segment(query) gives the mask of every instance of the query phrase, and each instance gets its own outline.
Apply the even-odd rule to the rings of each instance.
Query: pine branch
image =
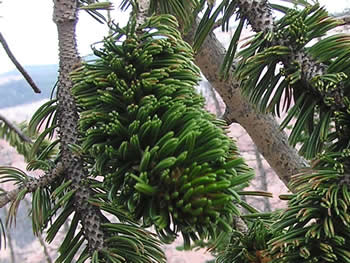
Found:
[[[16,126],[11,122],[2,114],[0,112],[0,120],[2,121],[12,130],[24,141],[22,142],[31,143],[32,143],[32,140],[27,136]]]
[[[297,173],[307,166],[307,162],[297,153],[295,149],[289,146],[286,134],[279,129],[279,125],[272,116],[258,112],[254,106],[243,96],[239,87],[240,83],[237,79],[233,77],[227,80],[223,80],[220,73],[220,68],[224,60],[226,52],[223,46],[218,40],[215,35],[211,33],[204,42],[201,48],[197,54],[195,63],[199,66],[202,72],[210,83],[223,99],[226,105],[225,120],[229,123],[238,122],[249,134],[259,150],[283,182],[287,185],[290,180],[292,175]],[[193,23],[193,28],[186,37],[187,40],[190,44],[193,40],[193,35],[199,23]]]
[[[313,78],[327,74],[327,66],[323,63],[318,62],[307,53],[305,48],[300,49],[295,47],[296,43],[292,43],[284,38],[277,38],[272,43],[273,46],[279,46],[279,45],[288,47],[291,51],[291,55],[283,61],[284,65],[287,70],[292,67],[292,63],[299,63],[302,73],[301,77],[305,87],[312,89],[312,92],[321,96],[326,105],[331,107],[333,110],[342,111],[345,109],[344,96],[343,92],[344,88],[343,84],[339,85],[329,93],[323,90],[314,88],[310,84]],[[267,0],[260,1],[256,0],[240,0],[236,2],[239,9],[239,13],[247,19],[252,28],[256,32],[275,32],[274,23],[275,23],[272,12]],[[334,100],[330,100],[330,98],[334,98]]]
[[[62,163],[60,161],[51,171],[42,176],[38,178],[27,176],[28,180],[22,184],[18,187],[8,192],[2,193],[0,196],[0,208],[4,207],[7,204],[12,201],[16,200],[16,199],[18,195],[22,190],[26,188],[28,193],[30,192],[34,192],[36,189],[48,186],[51,183],[59,176],[64,172],[64,168]]]
[[[21,65],[15,57],[11,51],[6,41],[1,32],[0,33],[0,42],[2,45],[6,53],[10,59],[23,76],[26,80],[30,86],[31,86],[35,93],[41,93],[41,91],[34,82],[33,80],[23,67]]]
[[[23,185],[19,187],[12,190],[8,192],[1,193],[0,198],[0,208],[4,207],[4,206],[10,202],[15,200],[17,197],[19,193],[24,187]]]
[[[272,12],[267,0],[238,0],[237,5],[240,9],[239,11],[243,16],[247,18],[252,28],[256,32],[272,32],[273,28],[274,20],[272,16]]]
[[[104,241],[105,235],[101,227],[104,218],[100,210],[88,202],[92,195],[92,191],[85,182],[89,173],[83,169],[83,161],[80,156],[76,156],[70,149],[70,145],[78,144],[78,115],[74,98],[71,92],[73,84],[69,74],[80,64],[80,59],[77,49],[75,29],[76,29],[78,5],[77,7],[77,1],[69,0],[60,1],[54,0],[54,12],[53,19],[57,26],[59,42],[59,53],[60,65],[58,85],[59,89],[57,94],[59,111],[59,135],[61,142],[61,159],[66,169],[67,178],[73,182],[71,188],[75,191],[74,198],[74,208],[78,214],[84,231],[84,237],[88,240],[89,252],[100,251],[105,248]]]

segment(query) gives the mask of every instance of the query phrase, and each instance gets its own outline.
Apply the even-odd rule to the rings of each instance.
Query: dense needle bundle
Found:
[[[170,240],[181,230],[187,245],[190,239],[215,237],[219,229],[230,230],[234,215],[239,215],[237,204],[241,201],[235,190],[239,188],[251,178],[252,174],[238,154],[235,144],[226,134],[224,122],[217,119],[203,109],[204,99],[194,91],[199,79],[199,71],[193,63],[193,54],[190,46],[182,40],[177,28],[177,22],[171,15],[153,16],[143,25],[137,28],[135,23],[131,23],[124,29],[117,28],[114,34],[103,41],[103,48],[94,52],[99,57],[96,61],[84,65],[71,75],[75,83],[73,91],[81,113],[80,127],[83,151],[92,160],[91,171],[98,176],[103,176],[103,187],[106,191],[106,196],[113,204],[125,207],[134,218],[143,220],[145,226],[154,225],[162,240]]]

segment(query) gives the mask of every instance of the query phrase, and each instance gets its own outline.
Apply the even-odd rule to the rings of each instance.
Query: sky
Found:
[[[54,64],[58,63],[58,45],[56,27],[52,20],[53,0],[2,0],[2,4],[0,4],[0,30],[9,45],[11,50],[22,65],[49,64]],[[107,33],[107,26],[99,23],[82,10],[79,14],[79,20],[77,30],[78,47],[80,55],[84,56],[91,53],[90,45],[102,39]],[[338,12],[347,7],[350,8],[350,0],[318,0],[321,4],[326,5],[329,12]],[[15,69],[0,45],[0,74]],[[126,24],[128,18],[128,14],[120,12],[118,8],[120,0],[113,1],[115,8],[112,17],[116,23]]]
[[[0,31],[6,40],[13,54],[22,65],[45,64],[54,64],[58,63],[58,43],[56,26],[52,20],[53,0],[2,0],[2,4],[0,4]],[[77,27],[77,37],[79,54],[83,56],[91,53],[91,44],[101,40],[107,35],[108,30],[107,26],[99,23],[84,11],[79,11],[79,19]],[[9,60],[1,45],[0,46],[0,74],[14,69],[13,63]],[[115,8],[113,14],[114,22],[126,25],[128,18],[128,14],[119,11],[118,8],[120,1],[113,1]]]

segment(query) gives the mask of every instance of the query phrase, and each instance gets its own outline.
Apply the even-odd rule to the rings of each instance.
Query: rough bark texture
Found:
[[[314,77],[323,75],[327,73],[327,66],[324,64],[317,61],[308,54],[305,48],[300,49],[296,46],[296,42],[290,41],[284,38],[280,38],[273,41],[272,45],[280,45],[289,47],[292,55],[283,61],[284,66],[287,68],[291,68],[291,62],[297,62],[300,66],[302,73],[301,79],[305,83],[305,87],[309,87],[316,94],[323,98],[325,105],[331,107],[332,109],[341,111],[345,109],[344,95],[343,93],[344,87],[341,83],[335,87],[329,88],[330,91],[325,91],[321,89],[312,87],[311,85],[308,85]],[[275,30],[273,26],[274,20],[272,14],[271,9],[267,0],[240,0],[236,2],[242,15],[244,15],[255,32],[272,32]]]
[[[252,27],[255,32],[263,31],[267,32],[272,31],[273,27],[273,21],[271,9],[268,6],[267,0],[237,0],[237,4],[240,9],[240,13],[247,17]],[[250,18],[255,18],[253,19],[249,19]]]
[[[64,172],[64,168],[62,163],[58,162],[55,168],[54,168],[49,172],[42,176],[38,178],[28,177],[28,181],[16,188],[8,192],[3,193],[0,197],[0,208],[4,207],[7,204],[17,199],[19,193],[20,193],[25,187],[27,192],[34,192],[37,188],[46,186],[53,182],[54,180]]]
[[[2,193],[0,197],[0,208],[4,207],[7,204],[12,201],[16,200],[16,199],[18,195],[24,187],[22,186],[19,187],[14,189],[8,192]]]
[[[266,115],[258,112],[247,100],[241,93],[239,86],[241,84],[233,77],[228,80],[223,80],[220,76],[219,69],[223,62],[225,54],[225,50],[223,46],[217,39],[214,34],[210,34],[202,46],[196,57],[196,63],[200,68],[202,72],[211,84],[223,99],[227,107],[225,116],[228,123],[238,122],[248,133],[256,145],[259,151],[265,158],[283,182],[287,185],[292,175],[297,173],[307,165],[306,161],[298,155],[297,151],[288,144],[288,140],[286,134],[279,129],[279,125],[271,115]],[[188,35],[186,39],[190,40],[192,36]]]
[[[87,202],[92,193],[85,182],[87,173],[84,169],[82,160],[71,152],[69,148],[69,144],[76,144],[78,141],[78,131],[77,126],[78,120],[78,116],[74,99],[71,93],[71,89],[73,84],[69,76],[70,72],[81,62],[77,50],[76,36],[75,32],[77,20],[77,1],[73,0],[54,0],[54,10],[53,19],[57,26],[59,42],[59,76],[58,91],[57,95],[59,103],[59,134],[61,142],[61,154],[62,162],[66,170],[67,178],[72,180],[72,187],[75,191],[74,202],[76,212],[79,214],[85,237],[88,241],[90,251],[101,250],[104,245],[104,234],[101,228],[101,220],[103,216],[97,208]]]

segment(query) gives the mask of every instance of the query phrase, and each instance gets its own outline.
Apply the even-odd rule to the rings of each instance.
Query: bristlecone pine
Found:
[[[178,24],[171,15],[153,16],[143,25],[137,28],[133,18],[124,30],[116,26],[114,34],[104,40],[102,48],[93,50],[98,59],[84,65],[71,75],[75,84],[73,90],[80,112],[80,127],[82,146],[90,170],[94,175],[103,177],[103,187],[106,191],[104,198],[116,206],[122,206],[136,219],[141,220],[144,226],[153,226],[163,241],[172,241],[178,231],[182,233],[186,246],[199,238],[214,238],[221,230],[230,231],[234,216],[239,215],[240,196],[236,192],[252,177],[252,173],[239,155],[234,142],[227,135],[225,123],[203,109],[204,99],[195,90],[200,75],[198,69],[193,63],[193,55],[191,47],[182,40],[180,34],[177,30]]]

